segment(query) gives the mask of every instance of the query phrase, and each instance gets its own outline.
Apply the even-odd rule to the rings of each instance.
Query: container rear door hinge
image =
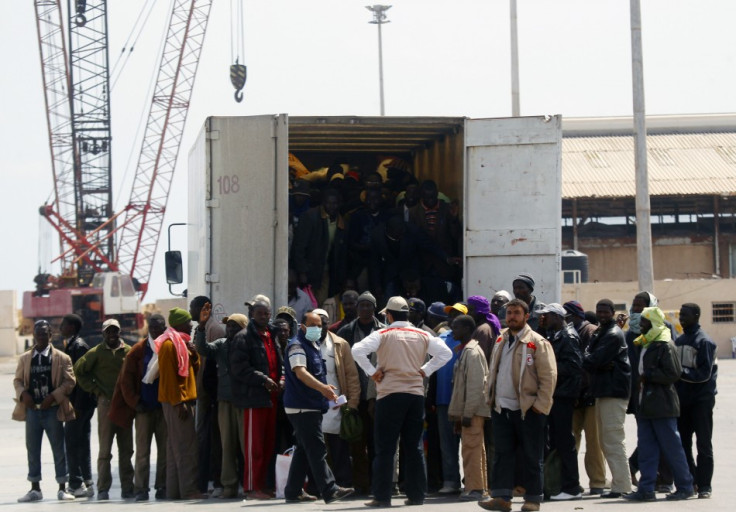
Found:
[[[216,273],[208,274],[205,274],[205,282],[210,283],[219,283],[219,275]]]

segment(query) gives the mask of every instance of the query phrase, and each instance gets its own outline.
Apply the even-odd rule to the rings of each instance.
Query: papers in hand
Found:
[[[329,408],[336,408],[341,406],[347,403],[347,399],[346,399],[345,395],[342,395],[338,396],[337,400],[329,400],[328,403]]]

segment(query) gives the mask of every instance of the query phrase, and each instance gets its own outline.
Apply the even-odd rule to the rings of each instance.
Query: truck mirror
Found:
[[[165,254],[165,263],[167,284],[179,284],[183,282],[183,269],[181,251],[167,251]]]

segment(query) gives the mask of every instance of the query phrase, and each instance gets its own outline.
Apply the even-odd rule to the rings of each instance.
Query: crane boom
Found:
[[[70,93],[75,162],[74,176],[77,210],[75,228],[98,250],[91,253],[91,263],[77,259],[77,284],[82,287],[90,284],[95,272],[108,268],[110,262],[116,261],[114,239],[108,236],[113,226],[108,222],[112,214],[111,143],[108,50],[107,0],[67,0],[68,5],[69,49],[69,75],[72,86]]]
[[[188,111],[200,54],[208,22],[212,0],[174,0],[167,35],[162,55],[131,194],[122,226],[117,254],[120,266],[138,281],[142,295],[146,292],[166,208],[168,197]]]
[[[76,204],[74,176],[74,148],[72,130],[71,108],[69,100],[70,85],[65,36],[63,26],[60,0],[35,0],[36,23],[38,35],[42,77],[45,86],[44,92],[54,188],[54,196],[53,209],[66,225],[76,226]],[[60,254],[67,254],[73,251],[73,245],[65,236],[60,236]],[[70,260],[61,258],[61,275],[72,275],[75,271]]]

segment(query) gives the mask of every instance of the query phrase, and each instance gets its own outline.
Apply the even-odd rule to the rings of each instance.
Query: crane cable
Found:
[[[230,79],[233,86],[236,90],[234,97],[237,103],[242,102],[243,96],[242,89],[244,88],[247,76],[247,70],[245,65],[240,63],[240,59],[244,59],[244,19],[243,0],[230,0],[231,40],[231,62],[235,62],[230,67]]]
[[[128,62],[133,51],[149,19],[155,4],[154,0],[147,0],[141,9],[127,38],[118,56],[111,72],[110,86],[110,90],[113,90],[123,71]]]
[[[139,139],[141,132],[147,124],[150,103],[153,97],[154,89],[157,83],[157,78],[160,67],[156,65],[152,67],[150,79],[148,81],[149,86],[145,98],[148,99],[141,111],[133,141],[130,147],[123,177],[117,190],[123,190],[123,185],[127,180],[133,166],[133,160],[135,157],[140,158],[140,152],[135,148],[140,148],[141,142]],[[165,28],[162,33],[158,49],[156,55],[161,56],[168,36],[168,32]],[[114,211],[120,211],[120,206],[122,201],[126,201],[130,198],[124,198],[122,194],[118,194],[115,200],[115,206]],[[175,0],[171,0],[167,13],[173,11],[173,4]],[[135,164],[137,172],[138,161],[136,160]]]

